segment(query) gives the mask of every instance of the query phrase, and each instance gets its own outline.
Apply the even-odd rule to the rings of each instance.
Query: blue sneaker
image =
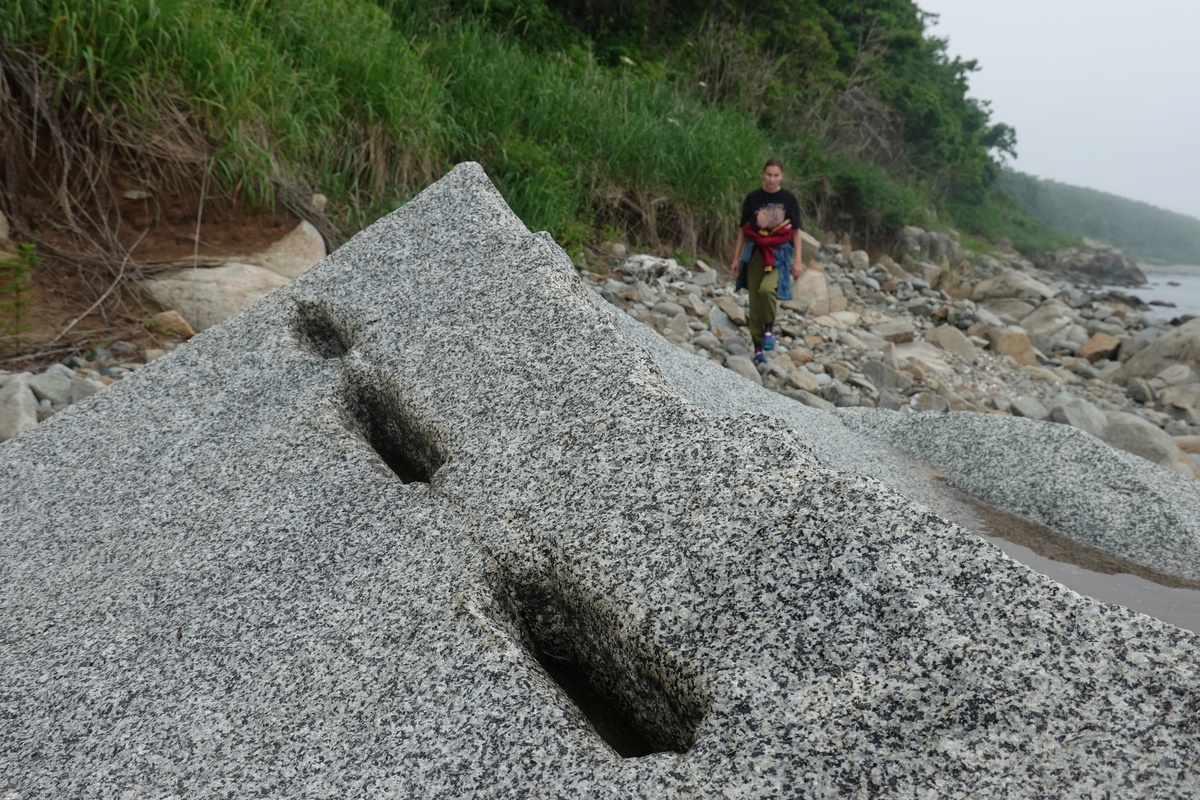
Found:
[[[767,358],[765,354],[762,350],[756,350],[753,358],[753,362],[759,364],[767,364]]]
[[[776,341],[775,336],[772,330],[768,330],[764,332],[764,338],[762,346],[764,350],[773,350],[776,345]]]

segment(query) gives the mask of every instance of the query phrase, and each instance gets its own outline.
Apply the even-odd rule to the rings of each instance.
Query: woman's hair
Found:
[[[784,165],[782,159],[777,157],[773,157],[768,159],[763,168],[763,171],[772,166],[777,167],[782,171],[784,170]]]

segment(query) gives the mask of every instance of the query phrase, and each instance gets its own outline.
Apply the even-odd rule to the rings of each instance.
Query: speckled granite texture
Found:
[[[833,413],[853,430],[879,437],[940,470],[950,483],[993,504],[1054,527],[1070,537],[1169,574],[1200,581],[1200,481],[1169,471],[1131,454],[1113,448],[1081,430],[1065,425],[1022,418],[963,413],[902,415],[894,412],[841,409]]]
[[[1196,637],[1137,614],[1089,601],[1027,570],[877,481],[828,465],[796,429],[765,414],[715,414],[686,400],[610,311],[598,307],[549,238],[527,233],[475,165],[464,165],[294,282],[168,357],[0,448],[0,797],[1031,797],[1194,797],[1200,790],[1200,663]],[[625,759],[601,738],[540,664],[569,665],[613,705],[654,753]]]

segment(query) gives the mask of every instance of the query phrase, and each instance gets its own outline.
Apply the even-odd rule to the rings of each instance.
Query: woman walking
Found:
[[[749,293],[749,325],[755,351],[754,358],[755,363],[766,363],[765,351],[775,348],[774,326],[777,300],[792,299],[791,279],[799,277],[803,270],[800,257],[802,217],[796,196],[781,186],[784,176],[783,165],[779,157],[767,160],[762,173],[762,188],[752,191],[743,202],[735,255],[729,269],[736,278],[735,291],[745,287]]]

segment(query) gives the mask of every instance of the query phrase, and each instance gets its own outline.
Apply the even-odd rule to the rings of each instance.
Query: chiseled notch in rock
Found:
[[[355,326],[341,317],[335,309],[327,303],[317,300],[299,299],[296,303],[296,310],[292,322],[292,328],[301,347],[322,359],[342,358],[354,347],[358,338],[358,332]]]
[[[343,375],[342,394],[346,426],[359,433],[403,483],[429,483],[436,472],[447,460],[443,450],[429,433],[416,423],[395,382],[378,370],[349,369]]]
[[[523,582],[507,577],[497,593],[526,649],[589,722],[597,734],[622,757],[633,758],[668,752],[685,753],[691,749],[708,704],[694,676],[669,654],[638,652],[627,638],[616,636],[617,623],[580,592],[569,591],[565,586]]]

